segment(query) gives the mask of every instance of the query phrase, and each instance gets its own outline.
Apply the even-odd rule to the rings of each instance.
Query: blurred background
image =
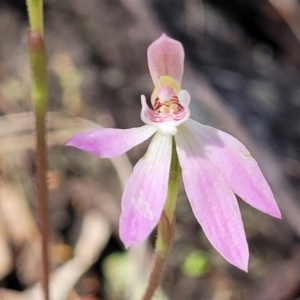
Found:
[[[300,121],[300,2],[295,0],[69,0],[45,0],[45,29],[49,67],[49,114],[48,118],[49,164],[48,183],[50,196],[51,242],[51,288],[53,300],[140,299],[151,267],[155,234],[146,242],[126,252],[118,236],[118,223],[122,190],[132,167],[145,152],[147,143],[133,149],[128,154],[112,160],[96,158],[75,149],[62,146],[75,133],[103,126],[125,128],[140,126],[140,94],[150,96],[153,86],[147,67],[146,52],[148,45],[163,32],[182,42],[186,53],[185,73],[182,86],[192,94],[192,117],[203,123],[215,126],[235,136],[245,144],[259,163],[274,193],[283,215],[283,220],[276,220],[259,212],[239,200],[250,249],[249,274],[245,273],[228,264],[210,245],[193,215],[183,189],[180,193],[177,214],[177,226],[174,245],[167,264],[161,290],[156,294],[156,299],[186,300],[293,300],[300,299]],[[34,141],[32,107],[30,95],[30,74],[27,50],[27,14],[24,0],[0,0],[0,300],[41,300],[39,283],[40,257],[40,237],[36,219],[37,204],[35,192]]]

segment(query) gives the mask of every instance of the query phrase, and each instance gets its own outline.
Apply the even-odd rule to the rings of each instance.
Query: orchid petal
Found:
[[[190,97],[191,99],[189,92],[185,90],[181,90],[178,94],[178,98],[181,105],[182,105],[187,109],[189,109],[190,101]]]
[[[106,128],[98,129],[82,133],[77,134],[68,141],[66,145],[75,147],[82,150],[99,157],[108,158],[114,157],[120,155],[146,140],[158,130],[152,126],[146,125],[144,126],[135,128],[127,129],[118,129]]]
[[[155,85],[157,83],[161,76],[168,76],[174,80],[180,85],[181,83],[183,73],[184,51],[181,43],[173,39],[168,37],[166,34],[162,34],[160,38],[159,38],[150,45],[147,52],[148,58],[148,64],[151,76]]]
[[[243,270],[247,271],[249,252],[242,221],[237,201],[230,187],[214,165],[205,154],[190,131],[183,127],[179,127],[178,133],[175,137],[177,151],[179,160],[182,170],[182,176],[187,195],[194,213],[204,232],[211,243],[218,252],[230,263]]]
[[[250,205],[257,209],[274,217],[281,218],[281,215],[278,207],[275,201],[273,194],[260,169],[257,163],[243,144],[232,136],[222,131],[216,129],[212,127],[203,125],[192,120],[188,120],[184,125],[191,130],[196,137],[210,159],[215,165],[226,179],[228,183],[237,195]]]
[[[145,240],[157,224],[160,218],[167,195],[172,149],[172,137],[163,135],[158,132],[153,138],[146,154],[135,166],[132,173],[127,182],[122,199],[122,212],[120,220],[120,237],[126,247]]]

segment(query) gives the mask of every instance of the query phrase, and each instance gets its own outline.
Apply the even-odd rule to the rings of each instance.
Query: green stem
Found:
[[[43,1],[41,0],[26,0],[28,12],[29,19],[30,25],[31,30],[36,32],[40,35],[43,36]]]
[[[48,89],[47,80],[47,66],[46,51],[43,33],[43,4],[42,0],[27,0],[28,13],[29,15],[30,29],[28,38],[29,56],[31,68],[32,86],[31,94],[33,101],[35,117],[36,133],[36,178],[38,205],[39,224],[42,241],[42,280],[42,285],[44,293],[44,299],[49,300],[49,273],[48,242],[49,232],[48,201],[47,178],[47,155],[46,132],[46,126],[45,121],[47,110]]]
[[[37,181],[38,212],[39,218],[39,225],[41,234],[42,244],[41,250],[42,254],[42,285],[44,293],[44,299],[49,300],[49,257],[48,250],[49,227],[48,204],[47,177],[47,150],[45,134],[46,136],[46,130],[43,118],[36,116],[36,167],[37,173],[36,177]]]
[[[181,177],[181,171],[176,150],[175,142],[173,138],[172,153],[172,157],[170,171],[170,175],[169,179],[167,200],[160,220],[158,226],[158,232],[155,251],[155,257],[154,266],[150,276],[149,283],[147,289],[143,298],[143,300],[151,300],[162,279],[164,265],[166,261],[167,257],[172,246],[174,236],[176,219],[175,215],[175,211],[177,199]]]

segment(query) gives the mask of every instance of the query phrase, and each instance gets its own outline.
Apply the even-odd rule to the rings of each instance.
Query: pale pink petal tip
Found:
[[[247,249],[245,249],[242,257],[235,258],[231,259],[226,258],[226,257],[227,256],[223,255],[229,263],[238,268],[246,272],[248,272],[249,256],[249,251],[247,246]]]
[[[166,34],[162,34],[159,38],[152,43],[148,48],[147,54],[148,56],[148,64],[151,76],[155,85],[161,76],[168,76],[175,80],[180,86],[181,82],[183,73],[184,51],[183,47],[181,43],[173,39],[168,37]]]

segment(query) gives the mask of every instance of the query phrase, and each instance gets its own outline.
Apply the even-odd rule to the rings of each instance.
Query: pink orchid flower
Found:
[[[146,125],[138,128],[124,129],[99,129],[75,135],[67,144],[103,158],[109,158],[120,155],[154,135],[146,154],[135,166],[131,175],[128,180],[122,198],[122,213],[120,219],[120,238],[127,247],[145,240],[158,223],[166,200],[170,168],[172,148],[172,139],[175,139],[177,153],[182,171],[182,177],[187,196],[195,216],[202,227],[205,234],[216,250],[229,262],[239,268],[246,271],[248,266],[249,252],[239,208],[235,194],[255,208],[274,217],[282,218],[271,190],[257,164],[243,144],[232,136],[215,128],[201,124],[189,118],[190,114],[189,106],[190,96],[188,92],[180,89],[183,72],[184,51],[181,43],[164,34],[148,47],[148,63],[151,76],[155,86],[151,99],[148,104],[145,95],[141,96],[142,109],[141,118]]]

